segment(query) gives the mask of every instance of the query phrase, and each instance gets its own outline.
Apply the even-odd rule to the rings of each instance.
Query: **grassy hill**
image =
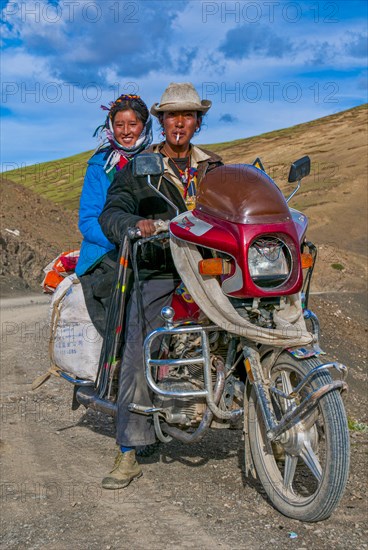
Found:
[[[290,163],[307,153],[312,159],[312,174],[303,184],[302,191],[298,194],[294,203],[296,207],[305,208],[328,201],[327,191],[346,183],[345,176],[350,180],[362,175],[362,162],[365,157],[367,122],[367,105],[364,105],[307,123],[245,139],[241,139],[229,142],[205,145],[206,147],[222,155],[225,163],[250,163],[259,155],[267,171],[288,195],[290,188],[285,186]],[[34,165],[7,172],[6,178],[22,185],[50,200],[73,210],[77,208],[87,160],[91,156],[92,150],[68,158]]]
[[[33,165],[10,171],[3,174],[7,179],[19,184],[31,190],[37,194],[53,202],[64,206],[71,210],[78,208],[80,194],[86,169],[86,164],[93,151],[87,151],[87,152],[62,159]]]

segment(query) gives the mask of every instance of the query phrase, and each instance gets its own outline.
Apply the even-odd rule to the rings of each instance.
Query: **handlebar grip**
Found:
[[[130,239],[135,239],[141,237],[141,230],[137,227],[132,227],[127,230],[127,234]]]

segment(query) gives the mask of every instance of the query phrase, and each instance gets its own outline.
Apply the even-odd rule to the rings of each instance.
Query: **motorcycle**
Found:
[[[342,395],[347,389],[346,379],[347,368],[339,362],[323,362],[319,340],[320,330],[317,316],[308,308],[310,285],[317,254],[316,247],[306,239],[307,216],[287,205],[310,171],[310,157],[303,157],[291,165],[288,181],[297,185],[287,199],[276,184],[266,173],[259,158],[253,165],[226,165],[209,172],[200,184],[194,210],[179,214],[151,238],[141,238],[136,228],[132,228],[122,243],[118,270],[96,382],[74,379],[63,372],[63,377],[74,384],[73,408],[83,405],[115,416],[115,405],[119,341],[115,328],[123,323],[125,296],[119,289],[125,288],[128,255],[135,270],[137,256],[144,246],[160,243],[169,247],[182,282],[175,290],[171,305],[162,310],[163,325],[147,334],[144,344],[146,381],[153,395],[152,408],[131,402],[130,412],[152,416],[158,440],[164,443],[176,439],[184,443],[196,443],[212,428],[242,428],[244,435],[246,476],[258,477],[274,507],[286,516],[308,522],[320,521],[330,516],[340,501],[346,485],[349,468],[349,433]],[[169,202],[151,183],[150,177],[164,173],[160,155],[142,154],[134,159],[133,173],[146,179],[147,185]],[[158,342],[160,351],[153,354]]]

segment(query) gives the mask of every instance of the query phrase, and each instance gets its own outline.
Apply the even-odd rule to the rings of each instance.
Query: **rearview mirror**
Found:
[[[144,153],[136,155],[132,162],[132,172],[134,177],[139,176],[161,176],[164,172],[164,167],[163,160],[161,155],[156,153]]]
[[[296,161],[291,165],[289,174],[288,178],[288,182],[293,183],[291,182],[299,181],[303,178],[309,175],[310,171],[311,162],[309,156],[304,156]]]

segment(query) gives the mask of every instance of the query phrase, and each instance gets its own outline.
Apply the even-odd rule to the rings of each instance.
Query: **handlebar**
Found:
[[[139,246],[145,244],[143,243],[158,241],[162,241],[170,238],[170,233],[168,232],[163,232],[156,235],[153,235],[149,237],[143,238],[141,238],[137,236],[133,237],[128,237],[132,239],[130,240],[135,240],[137,245]],[[137,228],[130,228],[135,230]]]
[[[141,237],[141,230],[137,227],[131,227],[129,228],[128,228],[127,232],[128,238],[132,240]]]
[[[154,220],[154,224],[156,229],[154,234],[151,236],[145,239],[149,239],[160,234],[169,232],[168,231],[170,221],[165,221],[160,219],[158,220]],[[127,233],[128,237],[132,240],[140,238],[142,236],[141,231],[139,227],[130,227],[132,228],[128,228]]]

